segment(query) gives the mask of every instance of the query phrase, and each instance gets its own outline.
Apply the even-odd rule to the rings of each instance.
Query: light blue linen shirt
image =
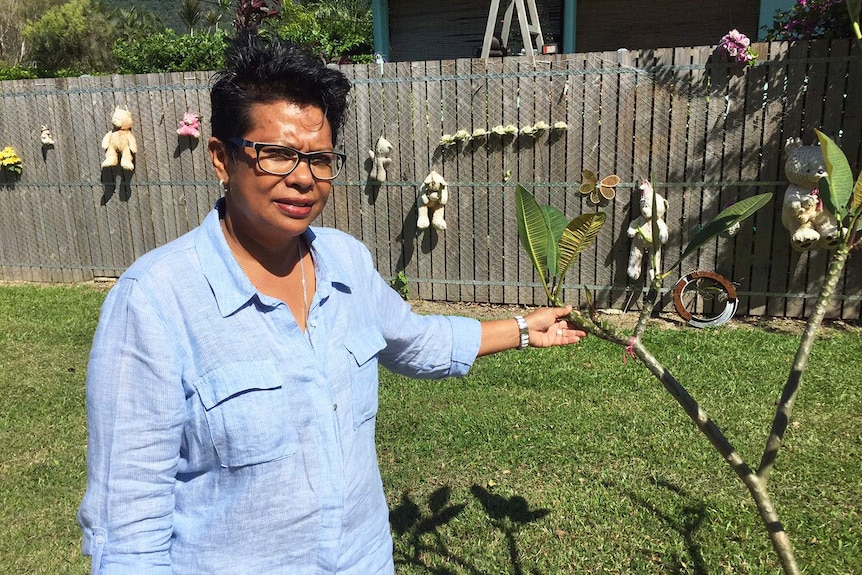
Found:
[[[378,364],[411,377],[436,378],[465,375],[479,351],[480,323],[468,318],[416,315],[375,271],[369,252],[356,239],[333,229],[313,228],[304,234],[316,262],[317,291],[310,306],[307,331],[303,334],[285,303],[257,292],[236,263],[219,224],[218,205],[197,229],[143,256],[126,271],[105,299],[91,353],[87,376],[88,484],[78,517],[83,532],[83,553],[92,556],[92,573],[102,575],[149,575],[388,574],[394,571],[387,507],[377,463],[374,439],[378,397]]]

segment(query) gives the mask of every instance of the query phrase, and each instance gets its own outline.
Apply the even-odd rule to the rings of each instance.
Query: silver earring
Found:
[[[224,194],[227,194],[229,191],[229,184],[225,182],[222,180],[220,180],[220,184],[223,190]]]

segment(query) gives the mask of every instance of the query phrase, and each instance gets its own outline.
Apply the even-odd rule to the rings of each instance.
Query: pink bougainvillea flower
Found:
[[[723,37],[719,43],[719,49],[724,51],[737,62],[742,63],[747,63],[752,61],[757,56],[750,49],[751,40],[744,34],[740,33],[737,29],[732,29]]]

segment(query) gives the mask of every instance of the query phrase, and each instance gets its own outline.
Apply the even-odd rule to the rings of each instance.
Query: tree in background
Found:
[[[100,4],[95,4],[89,0],[71,0],[64,4],[51,8],[38,19],[24,27],[22,34],[25,44],[25,62],[33,67],[53,75],[59,74],[64,75],[87,73],[106,73],[114,70],[114,61],[111,52],[115,32],[109,15]]]
[[[179,17],[186,27],[189,35],[194,35],[194,28],[201,22],[204,17],[203,7],[200,0],[183,0],[180,6],[178,13]]]
[[[21,33],[24,20],[23,11],[23,0],[0,0],[0,60],[11,65],[19,64],[23,58],[25,45]]]
[[[163,32],[166,28],[159,17],[152,12],[134,7],[128,8],[123,7],[114,9],[109,12],[109,18],[114,28],[114,34],[116,38],[128,40],[138,38],[142,38]]]
[[[0,79],[64,75],[119,73],[127,74],[219,69],[223,64],[224,38],[235,30],[226,30],[225,16],[235,9],[233,26],[236,30],[263,28],[265,32],[299,43],[328,61],[370,62],[373,58],[373,27],[370,0],[320,0],[284,3],[280,0],[180,0],[180,9],[171,13],[180,16],[188,33],[184,34],[167,28],[153,10],[154,4],[143,2],[132,7],[102,0],[0,0]],[[33,21],[23,31],[25,19],[35,17]],[[209,3],[214,7],[205,14],[204,3]],[[208,31],[198,28],[202,21],[207,23]],[[21,25],[21,33],[16,32],[15,22]],[[162,19],[169,14],[162,10]]]
[[[373,57],[373,18],[369,0],[331,0],[327,2],[322,0],[298,4],[288,3],[284,6],[275,26],[276,32],[280,37],[298,43],[319,54],[325,61],[339,61],[345,59],[353,61],[371,61]]]
[[[246,30],[255,30],[259,28],[263,22],[278,16],[281,6],[281,0],[237,0],[237,8],[234,22],[234,26],[237,31]]]
[[[66,0],[0,0],[0,65],[17,66],[23,62],[26,50],[26,45],[22,32],[27,23],[40,17],[49,9],[64,2]]]
[[[798,0],[789,10],[776,10],[772,28],[767,30],[766,39],[771,41],[784,40],[803,40],[825,38],[846,38],[854,36],[848,7],[852,4],[843,0]]]
[[[220,25],[223,20],[225,15],[229,13],[233,3],[233,0],[215,0],[214,4],[214,8],[209,10],[205,13],[204,18],[208,25],[210,32],[215,32],[220,30]]]

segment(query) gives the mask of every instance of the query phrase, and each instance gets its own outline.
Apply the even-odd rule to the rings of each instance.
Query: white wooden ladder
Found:
[[[541,52],[544,43],[535,0],[511,0],[505,14],[500,39],[502,47],[508,47],[508,43],[513,11],[517,7],[520,28],[525,50],[534,60],[536,54]],[[491,4],[482,48],[481,57],[485,59],[489,57],[491,43],[495,28],[500,4],[500,0],[491,0]],[[529,8],[529,20],[528,17],[527,8]]]

